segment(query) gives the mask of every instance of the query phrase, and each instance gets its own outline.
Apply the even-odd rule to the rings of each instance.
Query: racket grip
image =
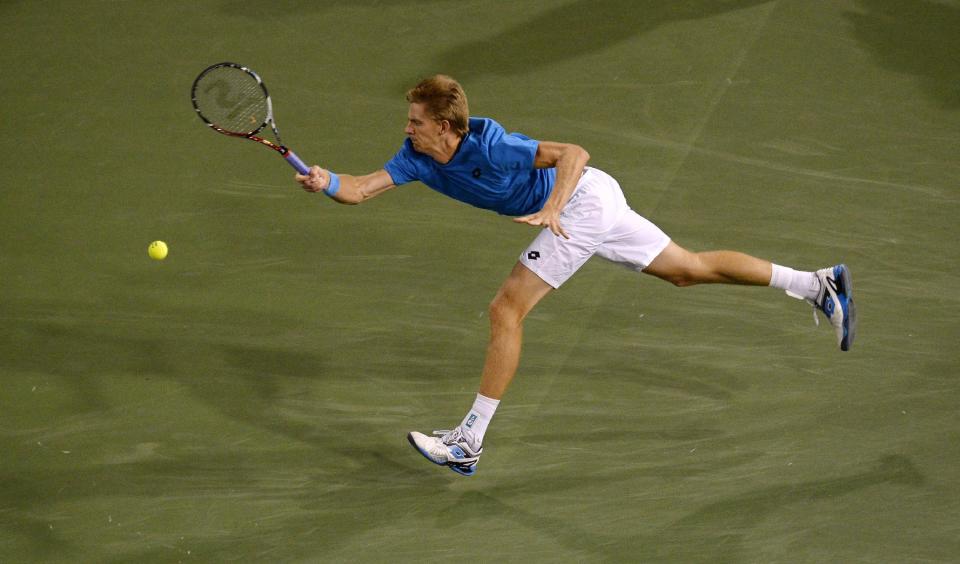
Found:
[[[309,175],[309,168],[293,151],[288,149],[283,156],[291,166],[297,170],[300,174],[305,175]]]

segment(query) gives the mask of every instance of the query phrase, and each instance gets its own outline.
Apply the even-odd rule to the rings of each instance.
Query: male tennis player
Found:
[[[466,95],[458,82],[442,74],[423,81],[408,92],[407,140],[381,170],[363,176],[339,175],[316,166],[296,178],[308,192],[323,192],[342,204],[358,204],[408,182],[419,181],[439,192],[473,206],[514,217],[513,221],[544,228],[524,251],[489,306],[491,333],[478,394],[471,409],[455,429],[429,436],[413,431],[407,436],[411,444],[429,460],[467,476],[475,474],[486,430],[519,365],[523,319],[540,300],[568,279],[594,254],[681,286],[703,283],[716,283],[772,286],[811,303],[833,323],[841,350],[849,350],[855,335],[855,313],[849,269],[843,264],[811,272],[798,271],[734,251],[691,252],[674,243],[661,229],[629,208],[618,182],[601,170],[587,166],[588,152],[574,144],[531,139],[518,133],[508,133],[495,120],[469,117]]]

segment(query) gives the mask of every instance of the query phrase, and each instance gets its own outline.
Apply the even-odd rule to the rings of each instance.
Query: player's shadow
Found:
[[[412,10],[423,4],[423,0],[325,0],[321,1],[313,0],[273,0],[269,2],[252,2],[248,0],[226,0],[218,7],[221,13],[232,16],[240,16],[258,20],[270,20],[280,15],[300,15],[312,12],[319,12],[340,6],[351,8],[373,8],[385,6],[398,6],[409,5]],[[431,0],[431,3],[453,3],[455,0]]]
[[[923,477],[908,458],[898,455],[884,456],[870,468],[841,477],[761,488],[711,503],[651,534],[599,533],[571,525],[569,520],[551,516],[549,511],[532,512],[517,508],[508,501],[515,496],[514,490],[469,491],[453,501],[448,508],[436,514],[440,522],[463,518],[463,507],[470,507],[470,514],[485,519],[494,517],[513,526],[535,531],[583,559],[606,561],[620,561],[627,555],[639,562],[742,561],[748,558],[744,543],[748,534],[773,514],[793,504],[832,499],[878,485],[893,484],[916,487],[924,483]],[[548,488],[551,481],[536,477],[537,482]]]
[[[7,513],[0,521],[0,536],[32,551],[41,560],[56,560],[79,549],[69,535],[51,527],[47,515],[59,503],[83,505],[102,499],[155,499],[160,503],[172,495],[204,497],[214,492],[249,492],[251,496],[263,495],[263,472],[302,477],[268,485],[272,495],[302,504],[323,520],[332,502],[348,520],[352,502],[362,495],[367,506],[377,506],[385,484],[404,492],[424,491],[435,475],[424,471],[424,461],[398,439],[381,449],[382,441],[366,439],[387,434],[383,424],[366,419],[363,405],[356,408],[336,393],[344,388],[326,357],[321,353],[225,335],[198,338],[197,334],[129,333],[103,322],[92,312],[61,307],[62,319],[20,319],[11,321],[2,335],[23,352],[0,355],[0,371],[43,374],[65,392],[63,410],[43,433],[62,437],[50,443],[67,441],[71,433],[104,433],[103,451],[90,452],[81,472],[72,465],[33,467],[29,477],[0,468],[0,505]],[[183,393],[203,406],[227,418],[306,446],[278,455],[263,438],[235,451],[227,448],[206,452],[178,445],[183,436],[159,436],[155,446],[143,442],[159,435],[154,427],[164,425],[145,416],[135,431],[114,431],[115,415],[140,409],[144,403],[122,405],[113,381],[128,382],[132,379],[172,381],[177,394]],[[279,316],[272,318],[257,312],[219,310],[207,312],[187,307],[182,311],[169,311],[170,319],[198,317],[262,331],[263,326],[292,327],[296,322]],[[380,518],[327,541],[335,547],[368,530],[403,518],[407,506],[396,504],[392,509],[379,511]],[[153,546],[135,554],[124,551],[117,561],[159,560],[165,549]],[[197,426],[195,434],[213,436],[223,429],[213,417],[209,426]],[[0,452],[18,436],[0,437]],[[29,429],[21,436],[34,435],[40,431]],[[37,453],[49,448],[37,442]],[[364,438],[359,441],[343,439],[352,436]],[[344,485],[331,490],[330,483]],[[171,418],[185,415],[173,411]]]
[[[517,22],[493,35],[454,46],[440,53],[432,64],[426,66],[430,71],[448,73],[462,80],[485,75],[512,75],[528,72],[537,68],[600,51],[639,34],[645,33],[671,22],[706,18],[723,13],[767,3],[771,0],[690,0],[682,2],[664,2],[657,0],[576,0],[550,8],[530,19]]]
[[[15,321],[11,341],[25,351],[45,351],[42,355],[28,353],[3,355],[0,359],[0,369],[49,374],[73,391],[70,405],[76,417],[108,411],[114,407],[109,395],[100,390],[112,375],[175,380],[191,391],[194,397],[233,419],[263,428],[295,440],[314,445],[322,441],[323,431],[314,421],[314,409],[304,405],[301,413],[297,413],[286,403],[299,395],[332,380],[326,357],[318,353],[265,346],[241,346],[228,341],[188,339],[176,334],[156,338],[121,334],[108,327],[92,326],[92,322],[64,322],[47,320]],[[262,315],[242,312],[225,313],[231,321],[246,326],[255,326],[255,319],[267,324]],[[284,326],[291,323],[288,319],[279,321]]]
[[[877,63],[885,69],[918,77],[923,92],[946,109],[960,109],[960,7],[940,1],[922,0],[907,3],[900,0],[857,0],[858,11],[844,14],[852,27],[852,35],[869,49]]]

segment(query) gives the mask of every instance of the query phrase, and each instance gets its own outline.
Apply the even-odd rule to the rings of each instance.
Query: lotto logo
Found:
[[[537,260],[539,259],[541,255],[540,255],[539,251],[529,251],[527,257],[530,260]]]

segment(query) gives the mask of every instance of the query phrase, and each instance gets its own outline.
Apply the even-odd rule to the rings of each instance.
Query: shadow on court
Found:
[[[271,2],[261,3],[250,2],[245,0],[228,0],[221,5],[219,11],[224,14],[232,16],[243,16],[259,20],[270,20],[275,18],[279,15],[286,16],[340,9],[344,7],[351,8],[371,8],[409,5],[413,10],[424,3],[420,0],[326,0],[319,2],[312,0],[275,0]],[[431,0],[430,4],[440,4],[445,3],[454,4],[454,0]]]
[[[464,79],[487,75],[509,75],[527,73],[537,68],[600,51],[635,36],[673,22],[706,18],[723,13],[767,3],[771,0],[699,0],[683,2],[661,2],[653,0],[576,0],[550,9],[538,14],[532,19],[518,22],[492,36],[452,47],[437,56],[434,64],[426,67]]]
[[[69,540],[56,519],[36,515],[53,507],[100,507],[105,527],[111,506],[119,513],[132,504],[142,507],[141,519],[147,521],[165,513],[169,515],[192,512],[191,506],[198,505],[209,511],[229,498],[244,497],[255,505],[287,507],[286,512],[304,516],[299,522],[309,529],[316,523],[334,517],[323,532],[317,533],[310,539],[331,550],[366,531],[401,521],[407,508],[401,504],[382,504],[385,490],[398,491],[413,498],[418,490],[429,488],[436,478],[417,467],[404,467],[385,457],[372,453],[359,457],[367,466],[363,472],[330,473],[324,470],[327,465],[308,460],[278,465],[277,454],[268,450],[171,454],[167,449],[138,458],[107,460],[78,469],[52,466],[36,470],[29,478],[0,473],[0,501],[5,509],[4,519],[0,521],[0,534],[30,548],[30,553],[40,561],[66,554],[82,554],[83,544]],[[288,523],[266,521],[257,540],[217,539],[197,535],[190,541],[195,553],[218,554],[250,554],[256,546],[288,544],[292,534]],[[127,562],[169,558],[170,548],[142,539],[116,548],[117,560]],[[131,536],[137,525],[117,517],[117,525],[127,527]],[[352,522],[358,510],[370,516],[364,523]],[[150,524],[142,525],[144,532],[152,528]],[[251,521],[263,515],[250,514]],[[343,523],[343,530],[337,529],[336,522]]]
[[[857,0],[858,12],[849,12],[844,15],[852,26],[853,36],[869,49],[877,63],[883,68],[897,72],[917,76],[924,93],[946,109],[960,109],[960,7],[942,2],[919,0],[912,2],[903,2],[899,0]]]
[[[53,444],[77,444],[70,449],[83,455],[80,467],[71,456],[62,464],[36,464],[28,478],[11,471],[0,472],[0,507],[5,507],[0,533],[42,560],[90,550],[51,515],[66,508],[82,508],[106,520],[108,513],[141,506],[143,522],[191,513],[190,504],[200,503],[210,510],[240,496],[262,506],[279,507],[292,514],[303,514],[307,529],[331,514],[342,515],[343,531],[330,524],[327,532],[311,536],[308,545],[315,555],[315,542],[332,549],[371,528],[402,520],[406,507],[400,503],[381,508],[384,489],[423,490],[436,476],[423,470],[424,463],[406,448],[378,449],[382,430],[363,407],[355,407],[342,391],[353,384],[334,381],[324,355],[260,345],[246,346],[232,341],[230,335],[198,338],[196,329],[159,338],[128,333],[89,312],[60,308],[61,319],[17,320],[6,327],[5,351],[20,351],[0,355],[0,370],[20,373],[45,372],[49,388],[63,389],[57,412],[31,426],[29,445],[22,436],[0,437],[0,452],[28,453],[36,459],[61,453]],[[262,536],[246,543],[196,534],[190,541],[193,553],[249,555],[273,539],[279,547],[289,543],[290,529],[280,520],[263,523]],[[151,530],[151,526],[126,522],[124,531],[136,541],[114,547],[119,561],[164,561],[170,554],[169,538],[160,544],[137,536],[136,529]],[[151,389],[171,390],[170,397],[159,396],[147,403],[124,404],[125,391],[151,381]],[[241,424],[240,431],[219,424],[217,416],[194,419],[198,411],[192,400]],[[358,509],[381,516],[364,527],[350,521]],[[251,327],[250,313],[237,311],[227,316],[235,325]],[[201,423],[185,435],[181,419]],[[262,323],[285,325],[285,320],[256,316]],[[331,437],[362,437],[370,440],[332,441]],[[187,406],[178,400],[181,388],[187,391]]]
[[[43,356],[24,352],[3,355],[0,366],[3,371],[35,372],[46,371],[71,390],[70,412],[80,415],[112,410],[116,407],[114,399],[100,389],[112,387],[115,376],[149,379],[164,378],[177,382],[191,391],[194,397],[233,419],[303,442],[312,442],[322,433],[313,425],[285,417],[277,404],[309,386],[322,385],[327,369],[324,358],[318,354],[260,346],[247,347],[225,342],[207,341],[174,334],[161,338],[121,335],[106,328],[98,330],[95,322],[20,321],[15,323],[15,332],[10,344],[22,351],[44,351]],[[237,313],[234,320],[242,318],[245,314]]]
[[[712,503],[650,535],[624,535],[598,534],[571,525],[568,519],[550,517],[548,512],[520,510],[501,501],[512,497],[497,489],[489,493],[472,491],[464,494],[447,509],[438,514],[437,519],[442,522],[463,518],[463,507],[471,507],[471,513],[498,520],[536,532],[584,558],[605,561],[741,561],[750,559],[744,543],[749,532],[774,514],[794,504],[833,499],[875,486],[920,486],[925,479],[906,456],[892,455],[883,457],[865,470],[842,477],[766,487],[737,495]],[[606,483],[628,482],[632,478],[622,474],[599,477]],[[553,480],[538,480],[523,487],[556,489]]]

